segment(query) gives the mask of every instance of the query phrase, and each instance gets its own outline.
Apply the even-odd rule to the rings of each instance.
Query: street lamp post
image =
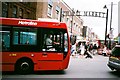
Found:
[[[108,18],[108,8],[106,6],[106,5],[102,8],[107,9],[106,16],[106,23],[105,36],[105,40],[104,44],[107,45],[106,43],[107,35],[107,30]]]
[[[71,17],[72,15],[71,27],[71,34],[72,34],[73,22],[74,10],[72,8],[72,12],[71,15],[72,13]]]
[[[60,8],[60,23],[62,20],[62,15],[63,17],[62,12],[62,8]]]
[[[111,13],[110,24],[110,31],[112,28],[111,29],[112,24],[112,18],[113,6],[113,2],[111,2]]]
[[[111,12],[110,25],[110,31],[109,35],[112,35],[111,31],[112,33],[112,27],[111,29],[112,23],[112,16],[113,6],[113,2],[111,2]],[[111,49],[111,37],[109,37],[109,49]]]

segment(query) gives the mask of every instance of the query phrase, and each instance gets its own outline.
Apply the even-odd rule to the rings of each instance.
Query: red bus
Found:
[[[2,67],[2,71],[16,71],[16,72],[21,74],[24,73],[24,74],[29,73],[33,71],[50,70],[62,70],[67,69],[69,63],[70,55],[70,41],[66,24],[61,22],[43,21],[22,19],[12,18],[0,18],[0,28],[3,30],[0,30],[0,38],[1,46],[0,44],[1,50],[0,55],[2,56],[2,60],[0,60],[0,64]],[[52,41],[52,42],[50,45],[46,44],[46,40],[48,34],[49,35]],[[60,44],[54,44],[53,42],[57,42]]]

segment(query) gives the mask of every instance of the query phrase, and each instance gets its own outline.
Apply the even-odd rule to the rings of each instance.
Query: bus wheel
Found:
[[[15,67],[15,71],[20,74],[27,74],[32,72],[34,68],[34,66],[33,62],[29,59],[24,58],[26,59],[21,59],[17,61]]]

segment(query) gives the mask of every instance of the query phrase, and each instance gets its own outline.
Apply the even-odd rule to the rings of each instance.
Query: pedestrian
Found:
[[[91,43],[89,46],[89,52],[91,52],[93,48],[93,45]]]
[[[96,44],[94,44],[93,49],[92,53],[93,51],[93,55],[95,55],[97,52],[97,48]]]
[[[71,50],[71,54],[74,55],[75,55],[76,49],[76,44],[74,44],[73,46],[72,44]]]
[[[77,54],[78,53],[80,56],[81,52],[81,42],[78,42]]]
[[[102,55],[103,54],[105,57],[107,54],[107,48],[105,44],[104,46]]]
[[[87,49],[85,52],[86,57],[84,58],[93,58],[91,54]]]
[[[85,49],[84,56],[87,52],[88,48],[88,44],[85,44]]]
[[[84,58],[93,58],[90,52],[89,51],[89,44],[85,44],[85,50],[84,54],[86,57]]]
[[[82,43],[80,46],[81,52],[82,57],[83,56],[85,51],[85,45]]]

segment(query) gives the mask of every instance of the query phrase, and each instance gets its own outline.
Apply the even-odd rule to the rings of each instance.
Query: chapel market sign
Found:
[[[63,15],[66,16],[72,16],[70,15],[77,16],[84,16],[95,17],[106,18],[106,13],[102,12],[90,11],[78,11],[77,9],[76,13],[74,10],[73,12],[67,11],[63,11]]]

